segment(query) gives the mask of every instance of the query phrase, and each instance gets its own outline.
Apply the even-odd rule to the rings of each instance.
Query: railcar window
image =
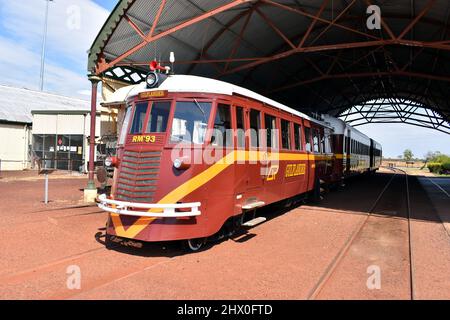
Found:
[[[134,116],[132,126],[130,132],[132,134],[139,134],[143,132],[144,122],[145,120],[148,107],[148,102],[142,102],[144,103],[140,103],[136,104]]]
[[[302,134],[301,130],[301,126],[295,123],[294,124],[294,137],[295,149],[300,151],[303,149],[302,146],[301,136]]]
[[[333,152],[333,148],[332,146],[333,144],[331,135],[329,131],[325,131],[325,141],[324,148],[325,146],[324,152],[327,153],[331,153]]]
[[[305,143],[307,153],[312,151],[311,146],[311,129],[309,127],[305,127]]]
[[[238,147],[243,148],[245,147],[245,132],[244,119],[244,115],[243,108],[241,107],[236,107],[236,111],[237,131],[237,139]]]
[[[120,135],[119,139],[118,144],[123,145],[124,145],[126,139],[127,133],[128,128],[131,117],[132,109],[131,107],[128,107],[126,111],[126,112],[122,126]]]
[[[317,130],[315,128],[313,131],[313,151],[316,152],[320,152],[319,147],[319,134]]]
[[[290,128],[290,122],[286,120],[281,120],[281,126],[282,144],[282,148],[285,149],[291,149],[291,145]]]
[[[270,148],[278,148],[278,136],[276,130],[276,118],[273,116],[265,114],[265,124],[267,143],[267,147]]]
[[[320,138],[321,144],[320,142],[321,148],[322,153],[326,153],[325,142],[325,135],[321,135]]]
[[[216,146],[222,146],[230,147],[234,144],[232,142],[231,119],[230,106],[223,104],[218,104],[214,125],[214,131],[212,137],[212,144]]]
[[[180,142],[186,143],[203,144],[205,138],[208,122],[210,116],[212,104],[209,102],[202,102],[192,101],[190,102],[181,101],[177,102],[172,127],[171,138],[171,142],[175,143]]]
[[[146,130],[146,133],[159,133],[166,132],[168,120],[170,112],[171,102],[168,101],[164,102],[154,102],[152,106]]]
[[[252,109],[250,112],[250,126],[251,132],[250,134],[251,146],[256,148],[260,146],[260,137],[261,121],[260,112]]]

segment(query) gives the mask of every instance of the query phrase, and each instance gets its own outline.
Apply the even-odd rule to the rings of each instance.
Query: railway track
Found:
[[[342,261],[348,255],[349,250],[368,223],[371,217],[375,216],[375,211],[378,207],[381,201],[388,194],[388,191],[394,180],[400,178],[399,176],[403,174],[405,181],[405,192],[404,199],[406,203],[406,208],[407,232],[407,236],[409,256],[409,295],[411,300],[415,300],[415,286],[414,281],[415,277],[414,258],[414,250],[412,238],[411,221],[411,216],[410,197],[408,175],[406,172],[399,169],[394,169],[389,168],[394,173],[371,206],[363,220],[356,228],[338,252],[331,262],[330,262],[321,276],[309,293],[307,297],[308,300],[313,300],[317,298],[329,281],[335,274]]]

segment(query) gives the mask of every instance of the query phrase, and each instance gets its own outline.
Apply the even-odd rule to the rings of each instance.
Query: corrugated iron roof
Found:
[[[90,111],[90,102],[85,100],[78,99],[42,92],[21,88],[0,85],[0,121],[4,121],[22,123],[32,123],[32,111],[43,110],[53,111],[57,110],[66,111]]]

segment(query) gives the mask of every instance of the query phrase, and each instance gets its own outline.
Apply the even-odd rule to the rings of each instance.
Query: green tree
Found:
[[[410,149],[406,149],[403,153],[403,157],[406,161],[410,161],[412,160],[414,156],[411,150]]]

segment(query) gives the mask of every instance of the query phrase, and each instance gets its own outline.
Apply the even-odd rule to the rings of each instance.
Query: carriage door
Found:
[[[247,190],[252,190],[262,188],[264,176],[261,171],[261,163],[259,160],[259,153],[261,145],[262,112],[254,107],[253,109],[254,105],[249,105],[246,114],[249,131],[248,135],[249,147],[249,163],[247,173],[248,180],[247,181]]]
[[[305,149],[307,157],[307,168],[306,172],[308,181],[307,186],[307,190],[311,190],[314,188],[314,184],[316,175],[316,165],[312,151],[312,130],[309,121],[305,120],[304,121],[304,129]]]
[[[218,101],[215,113],[213,127],[213,131],[211,137],[211,151],[215,162],[219,161],[234,151],[233,145],[232,118],[232,112],[230,103],[226,101]],[[216,183],[215,187],[222,191],[224,194],[228,195],[232,193],[232,186],[234,182],[234,178],[232,174],[222,175],[222,178]]]
[[[346,155],[346,161],[344,173],[350,173],[351,157],[351,131],[349,130],[347,130],[347,136],[343,138],[346,140],[346,151],[345,149]]]
[[[247,165],[245,161],[246,150],[248,150],[248,142],[246,138],[246,131],[248,127],[246,119],[246,109],[240,105],[243,104],[236,104],[233,109],[234,118],[233,121],[233,128],[236,128],[234,142],[235,148],[237,155],[237,162],[235,166],[234,176],[235,178],[234,183],[234,187],[236,191],[236,195],[244,194],[247,189],[248,176],[247,175]]]

